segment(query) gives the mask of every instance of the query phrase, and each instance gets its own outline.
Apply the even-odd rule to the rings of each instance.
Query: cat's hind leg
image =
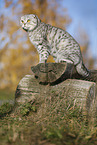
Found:
[[[59,63],[60,62],[66,62],[72,64],[74,63],[70,60],[66,59],[60,59]]]
[[[83,76],[85,77],[89,76],[89,71],[84,65],[82,61],[75,66],[78,73]]]

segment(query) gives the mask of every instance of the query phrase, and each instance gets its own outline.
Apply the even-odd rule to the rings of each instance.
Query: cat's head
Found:
[[[28,14],[30,15],[25,15],[21,17],[20,22],[21,27],[26,31],[31,31],[37,27],[41,21],[38,17],[39,16],[37,16],[33,14]]]

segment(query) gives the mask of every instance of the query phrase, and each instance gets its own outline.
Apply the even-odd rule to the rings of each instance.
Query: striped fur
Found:
[[[46,63],[47,59],[49,55],[52,55],[56,63],[57,62],[65,61],[71,63],[72,63],[75,65],[77,72],[81,75],[86,77],[89,75],[89,71],[87,69],[84,65],[83,63],[82,56],[79,45],[73,37],[67,32],[61,29],[42,22],[41,21],[36,15],[32,14],[28,15],[26,15],[21,17],[20,24],[24,30],[28,32],[30,40],[35,47],[36,47],[39,54],[39,63]]]

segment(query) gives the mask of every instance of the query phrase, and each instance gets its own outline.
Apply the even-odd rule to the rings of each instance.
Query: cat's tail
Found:
[[[79,74],[85,77],[88,77],[89,75],[89,71],[85,66],[82,61],[76,65],[76,69]]]

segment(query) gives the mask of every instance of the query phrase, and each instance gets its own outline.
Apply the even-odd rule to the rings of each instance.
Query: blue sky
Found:
[[[67,31],[72,35],[75,37],[78,26],[80,25],[81,28],[85,30],[88,35],[90,42],[90,47],[89,45],[93,58],[94,56],[97,60],[97,0],[63,0],[63,2],[61,3],[63,7],[66,7],[68,11],[69,16],[72,18],[72,23],[67,27]]]

